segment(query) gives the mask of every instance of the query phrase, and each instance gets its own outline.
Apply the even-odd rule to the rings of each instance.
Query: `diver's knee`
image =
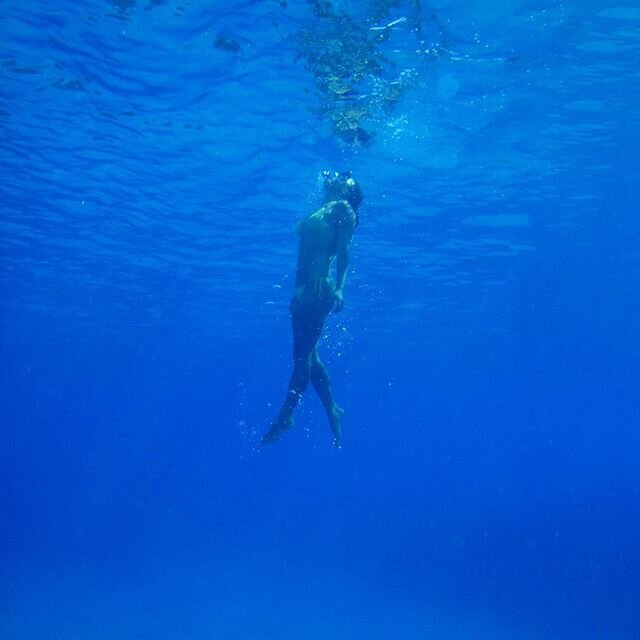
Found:
[[[325,367],[323,362],[320,358],[315,349],[311,357],[312,370],[313,369],[323,371],[325,371]]]

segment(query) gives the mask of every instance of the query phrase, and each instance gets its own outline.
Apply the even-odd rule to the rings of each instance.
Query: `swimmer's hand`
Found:
[[[339,312],[343,309],[344,305],[344,294],[342,289],[336,289],[334,293],[335,299],[334,308],[334,312]]]

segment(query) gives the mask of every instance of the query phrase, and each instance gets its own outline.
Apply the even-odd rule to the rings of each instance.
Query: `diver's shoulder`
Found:
[[[347,200],[335,200],[324,205],[327,209],[327,214],[333,222],[340,225],[345,224],[355,226],[356,220],[356,215],[355,211],[351,205]]]

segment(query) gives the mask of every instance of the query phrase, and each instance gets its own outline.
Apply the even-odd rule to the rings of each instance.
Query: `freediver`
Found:
[[[343,411],[334,400],[329,375],[318,354],[318,343],[326,318],[331,311],[340,312],[344,305],[344,290],[349,260],[349,246],[355,229],[359,223],[358,211],[363,199],[359,184],[351,177],[351,172],[333,173],[326,171],[322,175],[324,186],[323,205],[298,224],[299,244],[294,293],[290,305],[293,335],[293,370],[285,399],[277,417],[262,440],[264,444],[275,442],[294,424],[293,414],[310,381],[326,412],[333,435],[333,444],[339,448],[342,442],[342,421]],[[335,283],[332,277],[332,266],[335,260],[336,266]]]

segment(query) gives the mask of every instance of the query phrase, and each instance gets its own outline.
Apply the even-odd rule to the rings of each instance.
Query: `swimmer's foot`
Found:
[[[288,418],[278,418],[273,424],[268,432],[262,439],[262,444],[270,444],[280,439],[284,433],[293,427],[294,423],[293,416]]]
[[[333,445],[337,448],[341,448],[342,444],[342,419],[345,411],[337,405],[335,405],[329,415],[329,423],[334,436]]]

